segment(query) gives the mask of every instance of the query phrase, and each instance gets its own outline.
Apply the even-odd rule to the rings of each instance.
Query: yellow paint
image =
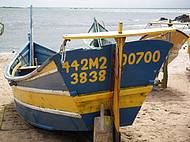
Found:
[[[154,62],[155,63],[159,61],[160,59],[160,52],[161,51],[157,50],[152,53],[151,51],[141,52],[131,53],[127,55],[128,54],[123,54],[123,65],[126,65],[128,63],[129,65],[138,64],[142,61],[143,62],[147,64],[151,62]]]
[[[106,69],[107,68],[106,64],[107,62],[107,58],[103,56],[104,57],[100,57],[99,60],[99,61],[103,63],[101,64],[100,65],[100,69]]]
[[[136,55],[140,58],[137,59],[136,64],[139,64],[142,59],[144,56],[144,52],[137,52]]]
[[[72,75],[71,73],[71,77],[73,80],[72,79],[71,84],[73,84],[73,85],[78,83],[78,74],[77,73],[73,73]]]
[[[97,81],[98,77],[97,76],[97,72],[95,71],[93,71],[89,73],[89,75],[91,78],[90,77],[89,82],[93,82],[92,83]]]
[[[14,68],[11,75],[14,76],[16,75],[16,73],[21,66],[22,64],[20,61]]]
[[[146,63],[150,63],[152,59],[152,52],[151,51],[147,51],[144,56],[144,62]]]
[[[39,70],[41,71],[36,74],[38,75],[43,74],[48,72],[52,70],[55,70],[57,67],[54,61],[52,61],[47,65],[41,70]]]
[[[97,70],[99,67],[98,57],[97,56],[94,60],[91,58],[89,58],[89,69],[92,69],[94,66]]]
[[[153,34],[157,33],[161,34],[162,32],[162,34],[170,32],[174,32],[177,30],[173,28],[156,28],[154,29],[149,29],[133,30],[123,31],[122,34],[119,34],[118,31],[103,32],[93,33],[76,34],[65,35],[63,38],[66,40],[81,39],[90,39],[107,38],[118,38],[122,37],[137,36],[143,36],[149,34]]]
[[[181,48],[183,44],[187,41],[188,37],[187,35],[181,32],[177,31],[174,32],[162,34],[160,33],[156,33],[148,34],[144,37],[143,36],[143,40],[148,39],[166,40],[171,42],[172,44],[173,42],[173,47],[170,49],[168,62],[170,63],[172,61],[178,56],[178,52]]]
[[[127,64],[127,54],[123,54],[123,66]]]
[[[190,36],[189,34],[188,43],[188,47],[187,52],[189,55],[190,57]]]
[[[102,70],[98,71],[91,71],[90,73],[84,72],[78,73],[80,74],[76,73],[77,72],[71,74],[71,77],[72,79],[70,83],[74,85],[75,84],[79,83],[82,84],[90,82],[92,83],[97,81],[97,80],[102,82],[105,81],[106,77],[106,70]]]
[[[69,73],[70,66],[68,62],[69,61],[65,61],[62,65],[63,68],[65,69],[66,73]]]
[[[79,76],[80,78],[80,83],[83,84],[87,82],[87,73],[85,72],[81,72]]]
[[[86,71],[84,70],[88,70],[88,59],[84,58],[86,59],[82,59],[81,62],[82,66],[83,65],[81,69],[81,70]]]
[[[106,75],[106,70],[100,70],[99,73],[99,81],[103,81],[101,82],[105,81]]]
[[[103,93],[89,95],[81,96],[77,96],[73,98],[75,102],[79,109],[80,113],[85,114],[83,113],[96,112],[100,110],[101,103],[102,104],[104,104],[104,108],[106,109],[110,109],[112,104],[113,99],[113,92],[101,92]],[[141,106],[146,96],[151,92],[152,88],[152,86],[149,86],[145,87],[138,87],[127,89],[122,89],[120,92],[120,108],[125,108]]]
[[[155,62],[157,62],[161,59],[160,58],[161,55],[159,50],[156,50],[153,54],[153,60],[152,58],[153,62],[157,63]]]
[[[62,65],[62,66],[65,70],[67,74],[68,73],[70,72],[70,68],[74,68],[76,72],[79,70],[83,71],[90,70],[94,68],[99,69],[105,69],[107,68],[106,64],[107,62],[107,58],[104,56],[100,56],[102,57],[96,57],[95,59],[89,58],[84,58],[78,61],[77,60],[73,60],[70,64],[68,61],[65,61]]]
[[[72,97],[64,95],[55,95],[46,93],[34,92],[22,89],[19,89],[15,87],[12,87],[13,89],[14,94],[15,98],[27,104],[33,105],[39,107],[53,109],[61,110],[63,111],[76,112],[77,114],[78,110],[78,109],[74,102]]]
[[[79,96],[71,97],[73,96],[67,96],[63,94],[58,95],[58,94],[54,95],[49,93],[44,93],[28,91],[29,90],[20,89],[16,87],[13,87],[14,96],[19,100],[24,103],[39,107],[52,109],[61,110],[65,111],[78,113],[83,114],[95,112],[99,111],[100,109],[101,104],[105,104],[104,105],[106,109],[110,109],[111,107],[112,102],[113,92],[100,92],[93,94],[87,94]],[[124,108],[141,106],[147,94],[152,90],[152,86],[148,86],[146,87],[136,87],[125,89],[121,89],[120,96],[120,108]]]
[[[122,60],[123,58],[123,49],[125,42],[126,37],[123,37],[119,38],[115,38],[116,44],[115,52],[114,69],[114,88],[112,100],[113,119],[114,125],[117,132],[119,132],[120,122],[120,115],[119,111],[121,103],[120,105],[120,101],[121,99],[120,94],[120,90],[121,76],[121,72],[123,64]],[[118,33],[121,34],[122,34],[123,24],[121,21],[118,26]],[[124,99],[126,98],[121,98]]]
[[[39,66],[23,66],[18,69],[20,70],[24,70],[31,69],[35,69]]]
[[[35,74],[35,75],[25,81],[30,81],[40,77],[44,75],[47,75],[51,73],[51,71],[56,70],[57,69],[56,65],[54,61],[50,61],[52,62],[48,63],[48,65],[47,65],[41,70]]]
[[[128,56],[128,64],[131,65],[135,63],[136,59],[136,55],[134,53],[130,53]]]
[[[190,56],[190,47],[188,47],[188,53]]]
[[[121,34],[122,34],[123,28],[123,23],[121,22],[119,22],[118,29],[118,33]]]
[[[81,65],[79,65],[77,60],[74,60],[71,65],[71,67],[75,68],[76,73],[78,71],[78,67]]]

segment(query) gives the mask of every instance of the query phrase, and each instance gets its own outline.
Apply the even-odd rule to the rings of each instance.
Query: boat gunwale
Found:
[[[20,49],[13,59],[11,61],[7,67],[6,68],[4,72],[4,76],[7,80],[16,81],[21,81],[26,80],[33,77],[34,75],[40,71],[52,60],[53,56],[57,55],[55,54],[59,54],[60,53],[53,51],[56,53],[50,57],[46,60],[44,62],[42,65],[36,67],[36,69],[35,69],[31,72],[25,75],[21,76],[12,76],[10,73],[11,67],[18,58],[22,52],[23,52],[26,47],[27,49],[27,47],[29,43],[25,46],[25,47]],[[42,46],[45,48],[47,47]],[[51,50],[48,48],[47,48],[47,49]],[[24,53],[25,55],[25,52]]]
[[[182,33],[189,37],[189,36],[184,33],[181,31],[174,28],[159,28],[152,30],[147,30],[143,29],[138,35],[137,32],[139,30],[132,30],[124,31],[124,33],[122,34],[118,34],[118,32],[105,32],[82,34],[74,34],[66,35],[63,37],[65,40],[78,39],[98,38],[110,38],[114,36],[117,36],[114,38],[119,38],[125,36],[130,36],[145,35],[155,33],[162,33],[171,32],[175,32],[177,31]],[[60,52],[54,52],[56,53],[49,58],[43,63],[39,66],[33,71],[25,75],[21,76],[12,76],[10,73],[10,71],[11,67],[22,51],[27,47],[29,43],[25,47],[21,49],[13,59],[9,65],[6,69],[4,73],[5,78],[9,80],[16,81],[21,81],[26,80],[33,77],[36,73],[43,69],[52,59],[55,55],[60,54]],[[144,32],[146,31],[147,33]],[[45,46],[44,48],[46,48]],[[48,47],[47,49],[49,49]]]
[[[89,33],[73,34],[67,34],[63,36],[63,39],[66,40],[70,40],[85,39],[89,39],[106,38],[119,38],[133,36],[141,36],[149,34],[159,33],[176,32],[177,29],[172,27],[168,27],[170,28],[159,28],[149,29],[133,30],[128,30],[121,32],[123,33],[118,33],[118,31],[101,32],[93,33]]]

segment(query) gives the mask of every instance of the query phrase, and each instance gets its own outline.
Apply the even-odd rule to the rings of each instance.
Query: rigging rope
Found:
[[[68,40],[64,40],[61,45],[60,49],[61,59],[61,63],[64,63],[66,59],[66,44]]]

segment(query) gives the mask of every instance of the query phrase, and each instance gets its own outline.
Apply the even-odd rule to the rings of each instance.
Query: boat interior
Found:
[[[34,49],[34,65],[31,66],[29,63],[30,61],[30,43],[28,43],[24,49],[20,52],[19,53],[15,58],[12,63],[9,70],[9,74],[13,76],[23,76],[33,71],[38,67],[39,67],[49,58],[55,54],[56,54],[56,52],[40,45],[35,43],[33,43]]]

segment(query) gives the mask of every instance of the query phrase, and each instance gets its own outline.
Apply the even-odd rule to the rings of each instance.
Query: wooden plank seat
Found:
[[[20,70],[28,70],[35,69],[40,66],[23,66],[17,69]]]

